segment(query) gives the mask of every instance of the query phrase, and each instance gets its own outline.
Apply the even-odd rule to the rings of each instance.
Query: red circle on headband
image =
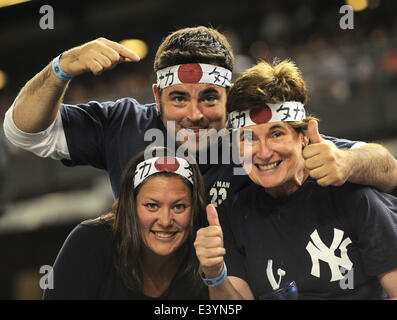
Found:
[[[183,83],[197,83],[201,80],[203,73],[201,66],[198,64],[182,64],[178,69],[178,76],[179,80]]]
[[[165,157],[161,157],[156,160],[154,164],[155,168],[159,171],[173,172],[177,171],[180,166],[180,165],[177,159],[173,157],[167,156]]]
[[[249,113],[249,115],[252,121],[257,124],[266,123],[270,121],[272,117],[272,112],[270,108],[266,105],[261,105],[263,106],[258,106],[251,109]]]

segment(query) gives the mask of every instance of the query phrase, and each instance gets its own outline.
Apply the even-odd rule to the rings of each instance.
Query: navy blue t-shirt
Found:
[[[130,159],[150,145],[167,146],[167,134],[159,112],[155,104],[142,105],[132,98],[124,98],[113,102],[105,102],[101,103],[94,101],[84,104],[72,105],[62,104],[61,109],[61,115],[71,160],[61,160],[67,166],[80,165],[90,165],[97,168],[107,170],[114,195],[117,199],[121,182],[122,173]],[[235,174],[237,168],[240,174],[243,170],[230,149],[226,151],[220,141],[218,148],[218,158],[220,163],[224,152],[229,152],[229,164],[216,163],[212,164],[199,164],[200,170],[203,176],[207,191],[208,201],[218,207],[232,196],[236,192],[252,183],[247,175]],[[322,136],[332,141],[340,148],[349,148],[355,143],[348,140]],[[163,139],[150,134],[150,129],[158,129],[157,133],[162,133]],[[210,155],[207,155],[207,163],[211,161]],[[144,134],[148,134],[147,140]]]
[[[146,148],[152,141],[145,141],[144,136],[149,129],[157,129],[166,132],[155,104],[142,106],[135,100],[126,98],[112,102],[89,102],[88,104],[70,105],[63,104],[61,108],[61,115],[71,160],[62,160],[67,166],[80,165],[88,165],[108,171],[113,193],[117,197],[123,171],[130,159]]]
[[[377,276],[397,268],[397,198],[368,187],[347,183],[340,187],[322,187],[309,177],[296,192],[286,197],[272,198],[261,186],[253,184],[235,195],[233,199],[219,210],[219,216],[223,231],[226,254],[225,259],[229,275],[244,279],[249,285],[256,299],[268,295],[275,289],[271,284],[279,281],[278,269],[285,271],[285,275],[281,277],[281,286],[287,286],[292,280],[296,283],[300,299],[380,299],[385,296]]]

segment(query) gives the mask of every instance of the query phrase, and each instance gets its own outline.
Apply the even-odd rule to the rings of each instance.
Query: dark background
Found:
[[[262,0],[240,1],[119,0],[105,1],[42,1],[38,0],[0,9],[0,67],[7,75],[7,85],[0,90],[0,114],[1,120],[23,85],[60,53],[70,48],[100,37],[118,41],[128,38],[145,40],[149,49],[148,55],[138,63],[125,63],[99,77],[87,74],[73,80],[65,98],[66,103],[77,103],[92,100],[104,101],[130,96],[143,103],[153,103],[151,85],[154,81],[152,66],[154,54],[162,39],[171,32],[182,27],[201,25],[216,27],[228,36],[236,55],[235,75],[254,64],[259,59],[292,58],[302,70],[308,85],[310,100],[307,109],[321,118],[320,129],[322,133],[339,137],[368,141],[382,142],[397,156],[397,22],[395,18],[397,2],[393,0],[368,0],[369,8],[354,14],[354,30],[341,30],[339,22],[343,15],[338,11],[345,1],[266,1]],[[107,211],[113,201],[106,175],[98,170],[86,167],[66,168],[59,162],[48,159],[42,159],[14,147],[3,141],[0,151],[1,176],[0,251],[0,299],[38,299],[41,295],[39,284],[41,266],[53,264],[56,255],[67,235],[75,225],[86,218],[94,217]],[[54,10],[54,30],[41,30],[39,23],[42,16],[39,12],[42,5],[51,5]]]

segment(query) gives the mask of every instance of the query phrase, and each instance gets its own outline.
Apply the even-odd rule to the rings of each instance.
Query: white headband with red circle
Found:
[[[219,66],[208,64],[193,63],[191,64],[184,64],[171,66],[157,71],[157,85],[160,90],[173,85],[188,83],[206,83],[218,85],[224,87],[231,87],[232,72],[225,68]]]
[[[191,165],[183,158],[167,156],[160,157],[156,157],[145,160],[141,162],[137,165],[134,177],[134,188],[136,188],[148,177],[156,173],[161,172],[169,172],[177,174],[187,179],[191,183],[193,184],[193,173]]]
[[[276,122],[292,122],[301,121],[306,118],[306,114],[303,103],[295,101],[288,101],[283,103],[273,104],[266,104],[249,109],[241,111],[235,111],[231,112],[228,116],[231,128],[236,129],[265,123]]]

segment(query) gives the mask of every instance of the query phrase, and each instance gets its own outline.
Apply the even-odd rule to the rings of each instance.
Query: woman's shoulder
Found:
[[[77,244],[83,251],[86,248],[90,248],[90,251],[103,250],[105,246],[110,248],[112,241],[112,231],[111,227],[108,223],[97,220],[89,220],[83,222],[79,224],[71,231],[66,240],[65,244],[71,245],[75,248]]]
[[[78,224],[73,230],[73,232],[74,232],[93,235],[102,236],[110,235],[112,231],[111,229],[111,225],[110,223],[99,218],[95,219],[89,220],[86,220]]]
[[[103,279],[111,279],[110,275],[112,260],[112,237],[111,230],[106,224],[94,221],[80,223],[69,234],[56,258],[53,268],[53,272],[55,281],[55,289],[47,290],[44,295],[44,299],[95,299],[99,297],[101,293],[101,288],[105,283]]]

